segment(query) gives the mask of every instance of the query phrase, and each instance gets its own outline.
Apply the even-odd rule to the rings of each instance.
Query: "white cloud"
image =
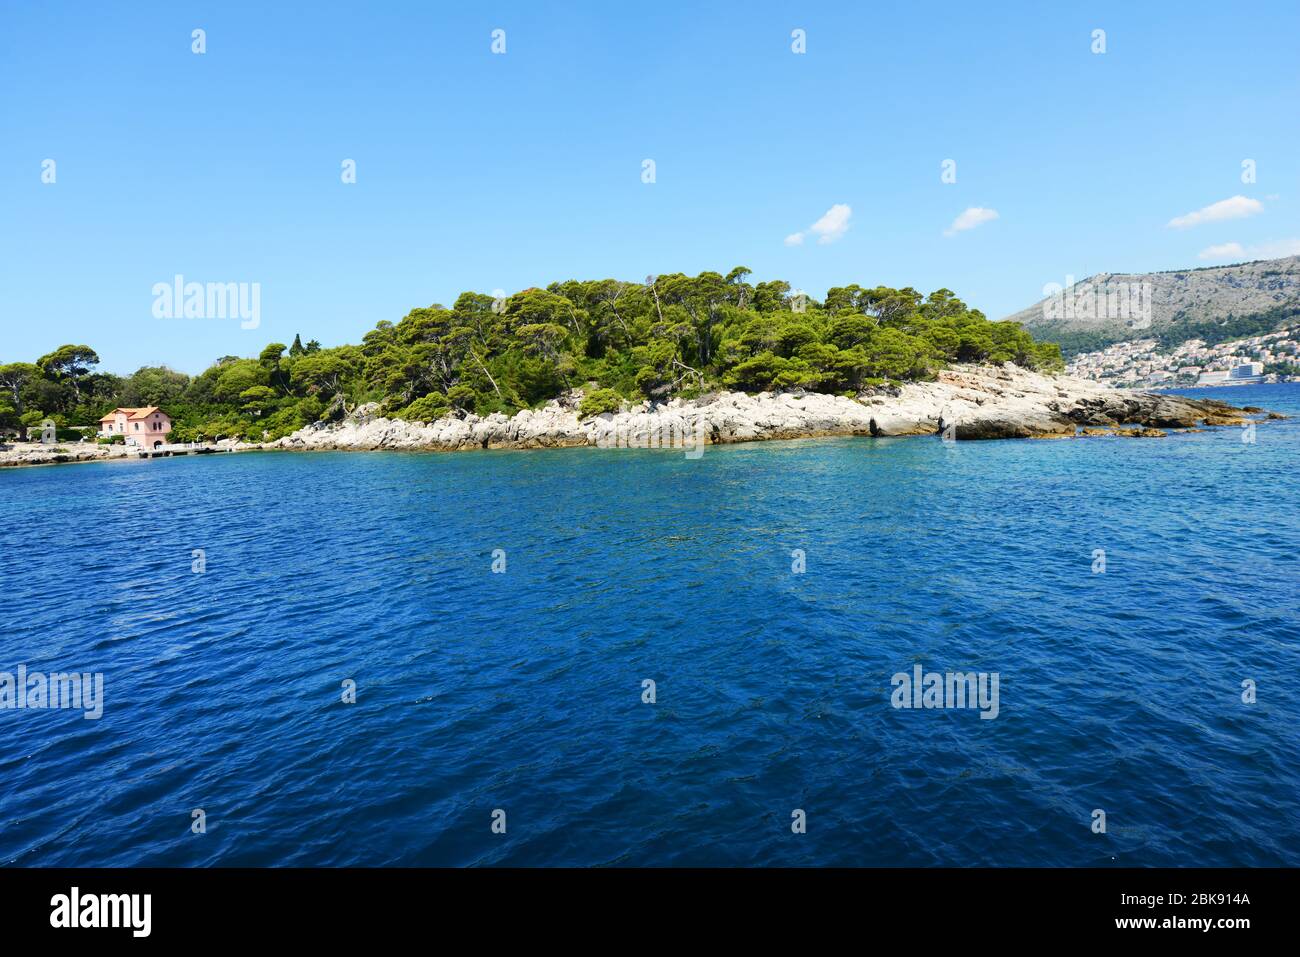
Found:
[[[1293,238],[1289,239],[1267,242],[1249,247],[1248,251],[1255,258],[1265,259],[1286,257],[1300,255],[1300,239]]]
[[[970,207],[957,216],[949,228],[943,234],[950,237],[960,232],[972,229],[982,224],[999,218],[999,213],[995,209],[980,207]]]
[[[1213,245],[1201,251],[1197,257],[1203,260],[1218,261],[1232,260],[1239,261],[1265,260],[1300,255],[1300,237],[1266,242],[1247,246],[1234,242]]]
[[[1241,244],[1236,242],[1229,242],[1208,247],[1198,254],[1198,258],[1204,260],[1219,260],[1244,257],[1245,251]]]
[[[823,245],[836,241],[847,232],[852,211],[850,206],[846,204],[835,204],[819,219],[808,230],[818,235],[818,242]]]
[[[843,237],[849,228],[852,211],[848,204],[835,204],[805,231],[795,232],[784,239],[785,246],[795,246],[803,244],[806,234],[810,233],[816,235],[819,244],[829,244]]]
[[[1168,222],[1167,227],[1174,228],[1186,228],[1204,223],[1243,218],[1263,211],[1263,204],[1257,200],[1238,195],[1225,200],[1214,203],[1182,216],[1176,217]]]

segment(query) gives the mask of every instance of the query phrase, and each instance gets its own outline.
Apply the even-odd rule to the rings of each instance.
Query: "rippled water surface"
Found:
[[[0,710],[0,861],[28,865],[792,864],[1300,865],[1300,567],[1297,563],[1300,420],[1262,424],[1252,445],[1234,428],[1162,439],[945,443],[928,438],[824,440],[709,448],[699,461],[671,452],[596,450],[430,454],[261,453],[0,471],[0,575],[5,613],[0,670],[103,672],[103,719],[68,710]],[[984,721],[975,710],[894,710],[889,677],[920,662],[926,669],[998,672],[1001,713]],[[1210,390],[1213,396],[1300,414],[1298,386]],[[1106,811],[1108,834],[1091,833],[1093,809]],[[807,834],[791,833],[792,810],[807,812]],[[190,833],[195,808],[206,811],[207,834]],[[656,681],[657,704],[642,703],[642,680]],[[357,703],[341,702],[343,680],[357,681]],[[1242,703],[1242,680],[1257,682],[1257,703]],[[192,550],[205,550],[206,573],[192,573]],[[491,833],[496,808],[506,811],[506,834]],[[492,573],[493,550],[505,550],[506,572]],[[1105,574],[1093,574],[1094,550],[1105,549]],[[792,573],[793,550],[806,555],[806,572]]]

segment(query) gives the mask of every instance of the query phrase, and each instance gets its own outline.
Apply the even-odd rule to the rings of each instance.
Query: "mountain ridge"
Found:
[[[1197,337],[1212,344],[1273,331],[1300,318],[1300,255],[1281,258],[1144,273],[1096,273],[1057,293],[1045,288],[1046,296],[1036,304],[1005,317],[1024,326],[1035,338],[1058,342],[1066,358],[1121,342],[1152,338],[1169,347]]]

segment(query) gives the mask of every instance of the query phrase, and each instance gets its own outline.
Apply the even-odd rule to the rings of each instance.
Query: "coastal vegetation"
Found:
[[[944,288],[925,296],[911,288],[847,286],[833,288],[818,302],[779,280],[751,283],[749,269],[739,266],[727,273],[670,274],[635,283],[608,280],[559,282],[500,298],[466,291],[449,308],[439,304],[414,309],[397,322],[381,321],[356,344],[324,349],[317,341],[269,344],[255,357],[225,356],[196,377],[161,367],[144,367],[125,378],[96,370],[100,357],[87,345],[65,345],[32,363],[0,364],[0,429],[24,432],[51,418],[63,429],[92,425],[114,407],[160,405],[173,417],[173,441],[232,437],[276,439],[312,422],[340,418],[361,403],[375,402],[391,417],[428,422],[454,412],[513,414],[580,387],[585,393],[578,412],[584,417],[616,410],[626,401],[690,398],[721,388],[752,392],[788,389],[851,395],[888,381],[927,380],[952,362],[1007,361],[1042,372],[1064,367],[1057,345],[1037,342],[1020,324],[991,321]]]

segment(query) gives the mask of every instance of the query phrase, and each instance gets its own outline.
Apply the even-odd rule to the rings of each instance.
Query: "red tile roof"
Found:
[[[151,406],[138,408],[126,407],[120,407],[100,418],[100,422],[113,421],[118,413],[125,413],[129,420],[141,420],[145,419],[150,415],[156,412],[161,412],[160,407]]]

